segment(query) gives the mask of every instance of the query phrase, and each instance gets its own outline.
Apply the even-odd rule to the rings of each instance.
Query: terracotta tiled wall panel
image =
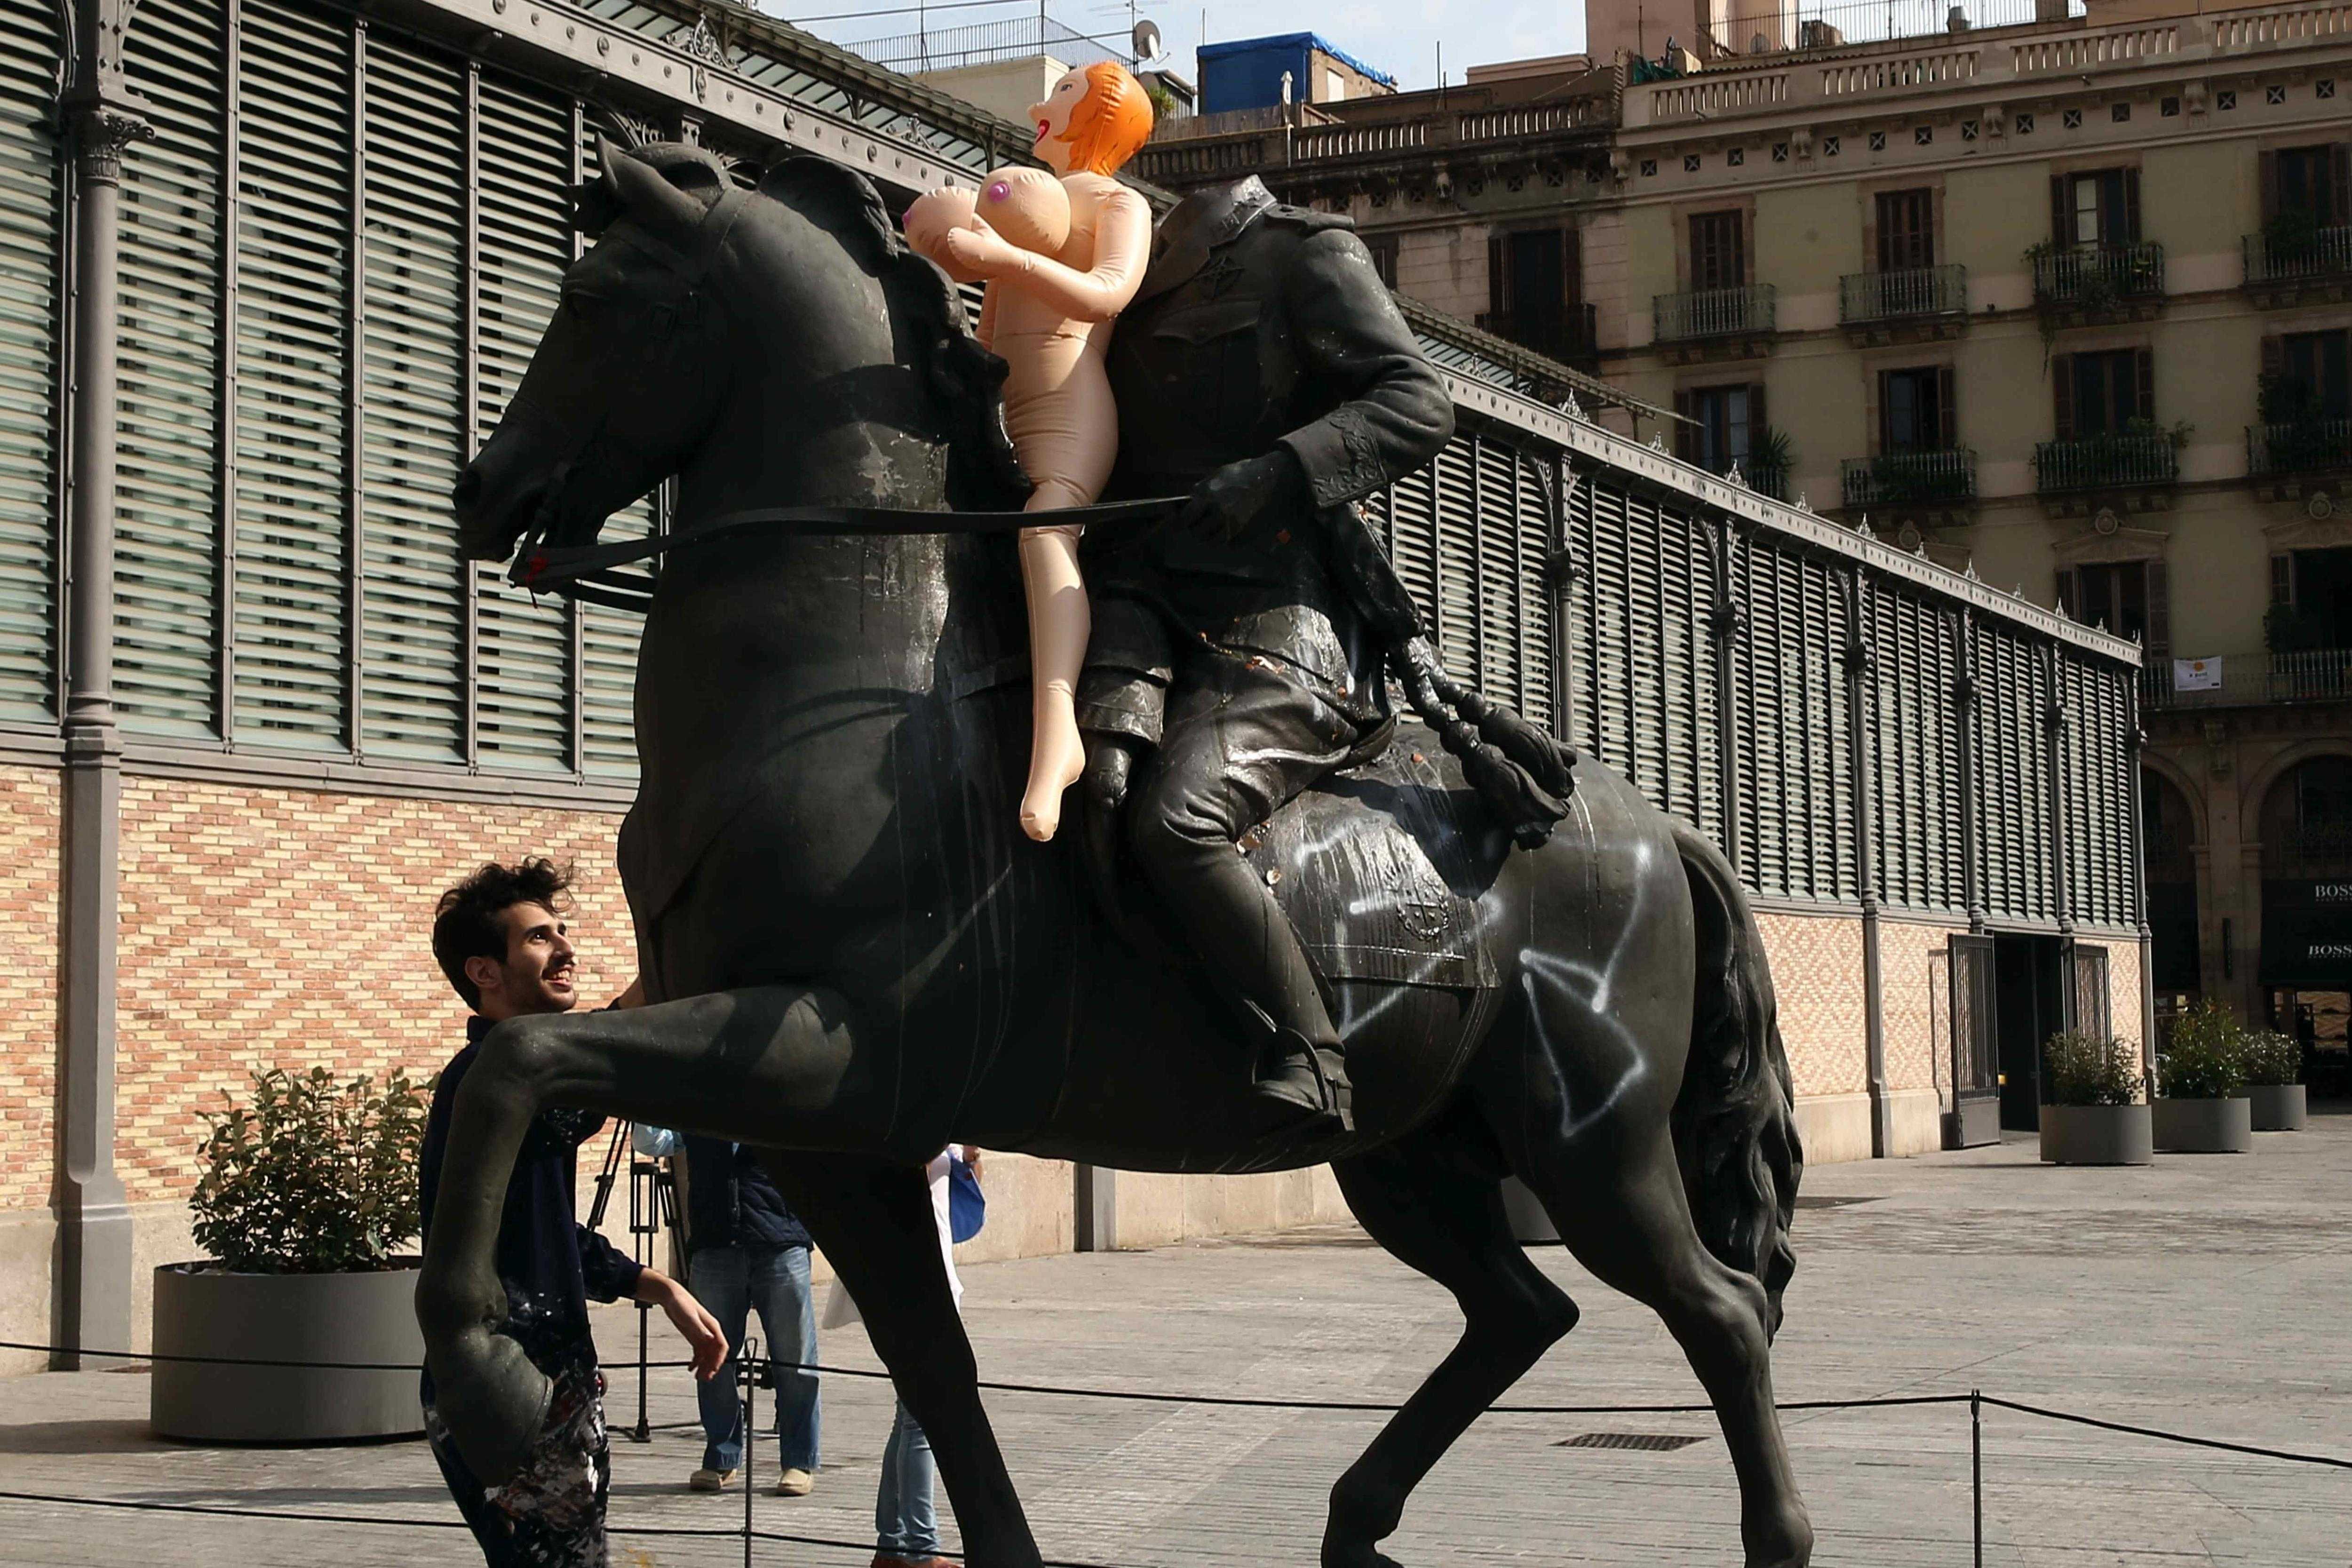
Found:
[[[201,1112],[261,1065],[383,1073],[397,1066],[428,1079],[459,1044],[465,1011],[431,959],[428,934],[438,893],[478,863],[540,852],[576,863],[581,902],[571,921],[581,949],[583,998],[598,1000],[625,987],[635,970],[630,923],[613,859],[617,816],[522,806],[268,790],[133,777],[122,788],[118,1166],[133,1202],[184,1198],[194,1178]]]
[[[1948,1087],[1950,1073],[1948,940],[1955,931],[1965,932],[1965,926],[1944,927],[1895,921],[1881,921],[1881,959],[1888,1088],[1898,1090]]]
[[[1759,912],[1778,998],[1780,1026],[1800,1096],[1860,1092],[1865,1088],[1866,1025],[1859,916],[1814,916]]]
[[[57,970],[60,913],[58,900],[59,809],[58,774],[47,769],[0,768],[0,1212],[39,1207],[48,1202],[54,1154]]]

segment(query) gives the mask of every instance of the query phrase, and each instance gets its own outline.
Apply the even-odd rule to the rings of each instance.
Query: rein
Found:
[[[642,615],[649,609],[657,579],[652,571],[625,572],[618,569],[683,549],[763,530],[791,537],[823,533],[877,536],[935,533],[948,535],[998,533],[1041,526],[1095,526],[1160,518],[1183,504],[1181,497],[1105,503],[1039,512],[1012,510],[961,511],[844,506],[758,507],[725,513],[681,532],[614,543],[566,547],[543,545],[536,530],[526,536],[507,575],[511,584],[532,593],[548,592]]]

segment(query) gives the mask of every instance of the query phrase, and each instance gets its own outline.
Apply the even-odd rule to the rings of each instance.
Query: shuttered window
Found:
[[[1890,904],[1916,910],[1950,911],[1965,909],[1960,838],[1958,719],[1951,611],[1884,580],[1870,586],[1874,604],[1871,630],[1878,658],[1874,682],[1874,846],[1881,896]]]
[[[157,138],[131,147],[121,190],[116,517],[114,692],[126,729],[187,738],[216,736],[220,581],[219,410],[222,374],[221,312],[225,66],[224,12],[218,0],[180,0],[146,9],[126,37],[126,67],[149,105]]]
[[[2052,876],[2053,794],[2043,725],[2051,696],[2042,653],[2021,636],[1995,624],[1979,626],[1974,642],[1979,775],[1979,822],[1983,849],[1984,890],[1988,913],[2005,919],[2047,921],[2056,918]]]
[[[1629,550],[1633,529],[1627,489],[1615,484],[1593,483],[1579,487],[1575,513],[1580,523],[1578,542],[1580,608],[1579,686],[1585,710],[1580,731],[1585,750],[1631,776],[1638,764],[1633,748],[1632,626],[1630,616]]]
[[[1433,624],[1435,643],[1442,658],[1464,679],[1475,681],[1478,631],[1475,590],[1476,527],[1474,508],[1475,465],[1469,441],[1456,438],[1441,450],[1433,466],[1435,481],[1435,541],[1436,616]]]
[[[54,716],[56,689],[55,626],[58,396],[58,265],[62,208],[58,149],[47,124],[54,116],[52,67],[63,50],[55,8],[46,4],[13,4],[0,10],[0,718],[37,721]]]
[[[1521,648],[1527,641],[1528,626],[1525,574],[1520,570],[1521,539],[1516,509],[1523,499],[1512,451],[1502,440],[1474,437],[1470,444],[1475,464],[1475,556],[1471,595],[1475,611],[1475,685],[1497,700],[1522,705]]]
[[[241,31],[236,162],[233,530],[230,569],[232,729],[239,743],[345,748],[348,705],[349,312],[352,279],[352,30],[349,24],[264,0],[246,0]]]
[[[467,721],[465,643],[468,572],[458,560],[448,500],[471,414],[464,405],[462,341],[464,152],[462,77],[454,62],[371,29],[365,47],[364,214],[365,264],[362,313],[362,465],[360,745],[368,758],[454,763],[466,760]]]
[[[478,246],[478,401],[475,415],[477,440],[486,439],[504,414],[555,307],[562,276],[573,253],[565,195],[572,177],[572,111],[568,104],[485,76],[477,93],[479,211]],[[478,635],[477,697],[481,762],[488,768],[569,773],[573,765],[572,680],[575,613],[561,599],[537,602],[505,582],[503,563],[475,566]]]

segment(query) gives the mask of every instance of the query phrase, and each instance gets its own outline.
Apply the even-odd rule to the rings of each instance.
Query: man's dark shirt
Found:
[[[585,1111],[550,1109],[535,1118],[527,1132],[508,1187],[496,1250],[497,1269],[508,1292],[509,1319],[507,1328],[539,1368],[551,1377],[567,1367],[593,1366],[594,1352],[587,1300],[611,1301],[634,1295],[642,1268],[596,1232],[576,1223],[576,1148],[603,1126],[603,1117]],[[420,1207],[425,1233],[428,1237],[457,1089],[474,1062],[490,1022],[476,1015],[467,1023],[468,1043],[439,1076],[420,1157]],[[435,1394],[429,1370],[423,1379],[423,1397],[429,1405]]]
[[[687,1134],[681,1140],[688,1163],[688,1246],[693,1248],[738,1246],[776,1249],[813,1246],[810,1236],[750,1150],[723,1140]]]

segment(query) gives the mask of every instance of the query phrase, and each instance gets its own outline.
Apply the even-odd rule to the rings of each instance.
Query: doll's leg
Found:
[[[1038,842],[1052,839],[1058,826],[1064,792],[1079,778],[1085,764],[1084,746],[1075,720],[1074,699],[1090,635],[1089,607],[1077,563],[1077,525],[1024,529],[1019,545],[1028,609],[1033,668],[1033,748],[1029,775],[1021,807],[1022,826]],[[1087,498],[1050,479],[1034,493],[1027,510],[1037,511],[1086,504]]]

